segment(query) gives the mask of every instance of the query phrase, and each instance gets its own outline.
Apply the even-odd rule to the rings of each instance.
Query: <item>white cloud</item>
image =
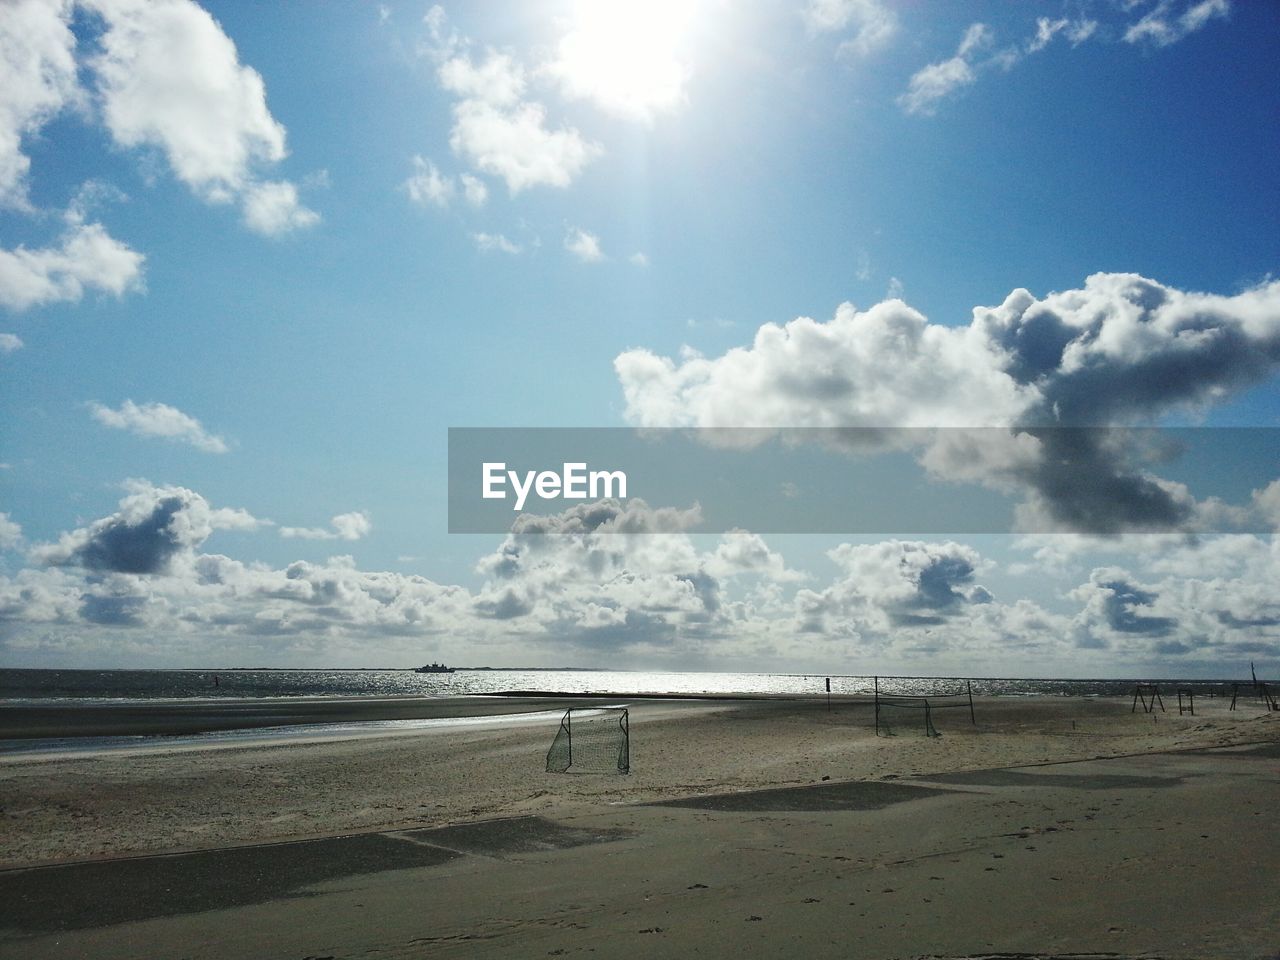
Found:
[[[119,297],[127,291],[141,288],[144,256],[109,235],[101,223],[80,223],[73,215],[58,247],[30,250],[21,246],[13,250],[0,249],[0,305],[18,311],[53,303],[79,301],[87,290],[96,290]]]
[[[648,267],[650,263],[648,256],[640,250],[629,256],[628,260],[631,264],[637,267],[644,268]]]
[[[990,46],[994,39],[994,35],[990,27],[980,22],[976,22],[967,27],[957,51],[957,56],[967,58],[979,51]]]
[[[512,107],[517,105],[523,96],[526,86],[523,68],[509,55],[490,51],[484,62],[477,68],[469,56],[460,54],[447,60],[439,67],[438,76],[442,87],[456,94],[464,100],[480,100],[495,106]]]
[[[155,402],[138,405],[127,399],[118,410],[96,403],[90,403],[90,411],[95,420],[109,428],[126,430],[139,436],[162,438],[188,444],[202,451],[213,453],[226,453],[229,447],[221,437],[208,433],[198,420],[169,405]]]
[[[1280,545],[1254,536],[1170,541],[1154,554],[1138,539],[1128,545],[1138,571],[1111,564],[1067,581],[1062,614],[1025,599],[1003,602],[979,582],[994,566],[970,546],[954,542],[904,541],[840,545],[827,553],[837,572],[814,588],[759,536],[735,530],[701,550],[687,533],[701,522],[700,512],[609,501],[578,505],[557,515],[525,518],[477,565],[485,583],[474,591],[399,573],[361,570],[348,555],[276,568],[200,551],[217,529],[250,530],[265,524],[242,510],[214,509],[195,491],[134,481],[114,513],[30,550],[31,560],[48,566],[0,577],[0,615],[10,650],[37,643],[52,625],[67,629],[100,655],[198,658],[213,639],[224,649],[288,657],[367,662],[371,651],[401,651],[408,663],[424,641],[440,640],[449,658],[476,648],[545,663],[564,662],[566,655],[678,666],[751,661],[774,669],[842,657],[936,670],[939,664],[1008,663],[1011,655],[1063,669],[1081,666],[1081,648],[1096,650],[1090,671],[1117,664],[1196,661],[1228,663],[1251,651],[1280,654],[1280,609],[1273,586],[1280,573]]]
[[[900,301],[886,301],[863,312],[843,303],[828,323],[801,317],[782,326],[767,323],[757,331],[753,344],[711,360],[689,351],[678,364],[642,349],[625,352],[614,361],[632,422],[644,426],[998,426],[1043,419],[1066,425],[1125,424],[1179,410],[1198,409],[1271,374],[1280,366],[1280,282],[1271,282],[1233,296],[1183,292],[1133,274],[1095,274],[1079,289],[1050,294],[1042,300],[1019,288],[997,307],[976,307],[967,327],[936,325]]]
[[[631,350],[618,356],[614,364],[625,394],[627,419],[640,426],[735,426],[874,427],[1002,424],[1029,402],[1029,389],[1014,383],[1000,368],[1001,357],[985,339],[966,330],[929,323],[920,313],[894,300],[861,312],[843,303],[828,324],[801,317],[782,326],[767,324],[759,329],[751,346],[732,350],[714,360],[690,351],[677,363],[644,350]]]
[[[289,181],[257,182],[247,187],[244,196],[244,223],[254,231],[267,236],[276,237],[315,225],[320,219],[320,215],[300,204],[296,186]]]
[[[14,352],[22,348],[24,344],[20,337],[14,334],[8,333],[0,333],[0,353],[6,354]]]
[[[414,172],[403,184],[413,202],[423,205],[434,205],[441,208],[447,207],[454,193],[454,186],[452,179],[442,174],[438,167],[431,161],[415,154],[413,158]]]
[[[646,427],[774,427],[1111,426],[1155,422],[1174,412],[1196,412],[1280,370],[1280,281],[1229,297],[1177,291],[1133,274],[1096,274],[1083,287],[1038,299],[1017,289],[998,307],[976,307],[968,327],[934,325],[901,301],[886,301],[863,312],[843,303],[828,324],[806,318],[760,327],[752,344],[710,359],[686,348],[678,362],[643,350],[626,351],[614,360],[631,422]],[[1027,497],[1017,514],[1024,529],[1254,529],[1272,494],[1260,492],[1258,503],[1232,507],[1212,501],[1196,502],[1185,486],[1155,477],[1136,438],[1119,431],[1037,431],[952,432],[909,439],[907,445],[923,445],[920,462],[937,478],[979,483]]]
[[[928,65],[920,70],[910,78],[907,90],[898,98],[898,102],[907,113],[931,116],[936,112],[938,102],[976,81],[976,73],[971,62],[973,55],[991,44],[994,38],[990,28],[981,23],[974,23],[967,28],[955,55],[950,59]]]
[[[0,207],[28,208],[26,180],[31,161],[21,150],[23,138],[37,131],[66,106],[78,102],[82,95],[77,80],[74,54],[76,41],[70,28],[71,2],[64,0],[8,0],[0,20],[0,75],[5,79],[0,85]]]
[[[1039,17],[1037,21],[1037,34],[1027,45],[1027,52],[1037,52],[1045,48],[1059,32],[1067,28],[1069,21],[1066,17],[1054,21],[1046,17]]]
[[[975,82],[976,76],[971,66],[962,58],[958,56],[924,67],[910,78],[907,91],[899,97],[898,102],[909,113],[929,116],[936,113],[937,103],[954,92]]]
[[[891,540],[869,545],[842,544],[827,553],[844,575],[821,592],[802,592],[803,630],[829,629],[831,620],[855,621],[859,629],[888,633],[901,628],[938,626],[965,615],[968,605],[990,603],[991,595],[974,581],[976,574],[987,566],[977,552],[967,546],[950,541],[943,543]]]
[[[543,104],[524,99],[527,85],[523,66],[510,55],[490,50],[478,65],[468,51],[469,41],[454,34],[445,37],[447,19],[442,8],[435,6],[425,18],[432,40],[425,53],[438,61],[437,76],[442,87],[459,98],[453,108],[454,122],[450,137],[451,150],[476,170],[503,179],[511,196],[535,186],[567,187],[585,167],[604,152],[600,145],[587,140],[573,127],[548,128]],[[488,195],[479,180],[463,187],[469,201],[478,204]]]
[[[483,206],[488,198],[488,189],[484,182],[471,174],[463,173],[460,178],[465,199],[473,206]]]
[[[564,248],[583,262],[597,262],[603,260],[604,256],[597,236],[579,228],[569,228],[564,241]]]
[[[1097,21],[1089,19],[1082,19],[1075,22],[1067,28],[1067,36],[1072,46],[1078,45],[1094,36],[1099,26]]]
[[[502,234],[493,234],[481,232],[472,235],[473,241],[481,252],[500,252],[514,255],[522,252],[522,246],[510,240]]]
[[[974,23],[966,31],[954,57],[926,66],[913,75],[906,90],[897,101],[907,113],[929,116],[934,115],[940,102],[976,82],[980,74],[993,68],[1009,71],[1025,58],[1044,50],[1060,35],[1065,36],[1074,48],[1094,35],[1099,25],[1096,20],[1040,17],[1036,21],[1036,33],[1021,45],[1010,44],[982,59],[978,55],[991,47],[995,38],[990,28],[980,23]]]
[[[455,122],[450,139],[452,149],[483,172],[503,179],[512,195],[534,186],[567,187],[589,163],[604,152],[599,145],[585,140],[573,127],[551,130],[545,126],[546,110],[540,103],[522,102],[510,107],[497,105],[480,99],[461,100],[454,108]]]
[[[893,9],[880,0],[810,0],[801,15],[812,34],[852,31],[852,36],[841,44],[841,52],[865,56],[885,47],[898,31],[898,19]]]
[[[342,540],[353,541],[361,539],[372,531],[372,524],[366,513],[359,511],[334,516],[331,520],[332,529],[316,528],[281,527],[280,534],[286,538],[318,540]]]
[[[1067,18],[1052,20],[1046,17],[1039,17],[1037,21],[1037,33],[1026,44],[1027,54],[1038,52],[1046,48],[1060,34],[1066,37],[1072,46],[1077,46],[1094,35],[1099,25],[1097,21],[1084,18],[1073,21]]]
[[[1188,5],[1179,16],[1171,16],[1173,4],[1170,0],[1163,0],[1156,7],[1127,29],[1123,39],[1129,43],[1148,43],[1160,47],[1170,46],[1202,28],[1214,19],[1228,17],[1231,8],[1228,0],[1202,0]]]
[[[294,185],[280,182],[257,184],[256,168],[277,164],[286,156],[285,129],[268,111],[264,82],[256,70],[240,64],[235,45],[209,13],[189,0],[81,0],[102,17],[107,29],[98,40],[102,51],[88,62],[97,76],[103,119],[115,142],[124,147],[156,147],[163,153],[175,175],[198,195],[209,202],[245,201],[246,223],[270,234],[311,225],[319,216],[299,205]]]
[[[361,511],[337,515],[332,518],[331,522],[339,539],[348,540],[358,540],[367,535],[372,529],[371,521],[365,513]]]
[[[0,550],[11,550],[16,548],[22,540],[22,534],[21,527],[17,522],[13,521],[7,512],[0,512]]]

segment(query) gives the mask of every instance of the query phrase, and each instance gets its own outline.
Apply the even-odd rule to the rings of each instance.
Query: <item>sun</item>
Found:
[[[559,79],[566,95],[593,101],[610,112],[648,121],[656,114],[673,109],[685,101],[685,86],[689,78],[688,49],[696,8],[692,0],[575,0],[570,30],[562,37],[549,71]]]

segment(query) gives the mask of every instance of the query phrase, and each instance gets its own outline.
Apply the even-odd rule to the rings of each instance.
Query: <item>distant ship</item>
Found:
[[[433,662],[433,663],[415,668],[413,672],[420,673],[428,673],[432,674],[439,673],[454,673],[455,669],[442,664]]]

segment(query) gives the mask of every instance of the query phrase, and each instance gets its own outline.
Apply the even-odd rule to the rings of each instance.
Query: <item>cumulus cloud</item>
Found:
[[[1079,649],[1097,649],[1107,664],[1237,658],[1280,654],[1279,543],[1259,537],[1162,538],[1157,560],[1138,544],[1131,558],[1150,567],[1141,573],[1114,566],[1094,569],[1064,600],[1075,609],[1056,613],[1024,598],[1005,603],[979,582],[994,566],[971,547],[953,542],[905,541],[841,545],[828,552],[836,575],[816,586],[759,536],[736,530],[702,547],[689,534],[701,522],[699,509],[652,508],[637,500],[579,504],[557,515],[523,518],[477,566],[484,584],[475,591],[402,574],[361,570],[347,555],[274,567],[201,551],[217,529],[252,529],[264,524],[244,511],[216,509],[191,490],[136,481],[114,513],[28,552],[42,566],[0,577],[0,616],[9,650],[40,644],[53,628],[125,657],[146,650],[171,660],[185,651],[196,661],[214,638],[227,649],[281,657],[342,657],[367,664],[371,651],[401,651],[405,662],[420,661],[420,642],[432,636],[461,650],[486,650],[548,662],[604,652],[612,662],[710,664],[720,657],[772,665],[853,657],[924,666],[981,662],[993,669],[1015,652],[1045,664],[1080,667]]]
[[[735,348],[715,359],[687,350],[677,362],[642,349],[629,350],[615,358],[615,367],[625,395],[627,419],[641,427],[870,427],[1004,425],[1029,404],[1033,390],[1019,385],[1000,369],[1002,356],[978,331],[934,324],[900,301],[888,301],[861,312],[848,302],[839,306],[833,319],[825,324],[802,316],[784,325],[767,324],[758,329],[751,347]]]
[[[17,522],[12,520],[9,514],[5,512],[0,512],[0,550],[12,550],[21,542],[22,536],[21,526]]]
[[[455,123],[450,139],[451,148],[481,171],[504,179],[512,196],[533,186],[567,187],[587,164],[603,153],[599,145],[585,140],[572,127],[553,130],[546,128],[546,110],[540,103],[524,102],[508,107],[475,99],[461,101],[454,109]]]
[[[117,410],[98,403],[90,403],[89,408],[94,419],[105,426],[128,431],[142,437],[157,437],[188,444],[202,451],[213,453],[225,453],[229,449],[222,437],[208,433],[198,420],[167,404],[153,402],[139,405],[128,399]]]
[[[9,333],[0,333],[0,354],[6,354],[14,352],[22,348],[24,343],[19,336]]]
[[[1274,373],[1280,365],[1280,283],[1273,282],[1230,296],[1183,292],[1132,274],[1096,274],[1081,288],[1038,298],[1017,289],[998,307],[976,307],[968,327],[935,325],[901,301],[887,301],[862,312],[844,303],[827,324],[805,318],[761,327],[751,345],[711,359],[687,350],[677,362],[641,349],[624,352],[614,360],[631,422],[645,427],[1003,427],[1008,433],[946,432],[933,438],[921,461],[939,476],[1021,491],[1028,497],[1021,515],[1030,527],[1040,518],[1063,528],[1095,531],[1191,526],[1202,509],[1184,488],[1149,473],[1135,436],[1111,430],[1054,429],[1156,423],[1173,412],[1199,410]]]
[[[372,523],[364,511],[357,511],[334,516],[331,520],[331,529],[317,528],[281,527],[280,532],[283,537],[316,540],[345,540],[352,541],[361,539],[372,531]]]
[[[29,208],[26,183],[31,161],[22,151],[22,139],[38,130],[66,106],[78,102],[82,95],[76,76],[75,50],[76,40],[70,28],[71,6],[70,0],[10,0],[0,18],[0,74],[5,80],[0,86],[0,207]]]
[[[278,237],[315,225],[320,219],[319,215],[301,204],[296,186],[288,181],[257,182],[246,188],[243,201],[245,225],[263,236]]]
[[[258,232],[274,235],[316,223],[318,215],[302,206],[291,182],[259,182],[256,170],[279,163],[286,156],[285,129],[269,112],[263,78],[253,69],[240,63],[235,45],[209,13],[189,0],[80,0],[101,18],[106,28],[98,40],[100,52],[89,60],[101,100],[103,121],[115,142],[125,148],[150,147],[161,151],[176,177],[206,201],[223,203],[239,199],[245,204],[245,223]]]
[[[1135,44],[1144,43],[1159,47],[1169,46],[1200,30],[1214,19],[1225,18],[1229,15],[1231,6],[1229,0],[1201,0],[1189,4],[1182,9],[1181,13],[1175,13],[1172,0],[1161,0],[1156,7],[1127,29],[1123,37],[1126,42]]]
[[[53,566],[77,567],[97,573],[146,574],[166,574],[179,560],[193,560],[195,552],[216,529],[251,530],[265,523],[242,510],[225,508],[215,509],[200,495],[186,488],[174,486],[159,487],[144,481],[131,481],[116,513],[61,536],[56,544],[41,544],[32,548],[31,555],[37,562]]]
[[[880,0],[810,0],[802,12],[806,26],[813,35],[834,32],[852,34],[841,43],[840,52],[866,56],[885,47],[899,30],[897,15],[892,8]]]
[[[481,561],[477,569],[488,578],[475,599],[475,614],[486,619],[523,622],[526,629],[555,633],[581,644],[669,643],[685,629],[701,634],[720,618],[723,581],[708,569],[709,557],[701,556],[684,532],[701,521],[700,509],[651,508],[639,498],[622,503],[613,499],[581,504],[559,514],[547,516],[521,515],[500,547]],[[720,573],[732,573],[720,559]],[[663,537],[638,534],[668,533]]]
[[[1159,599],[1159,593],[1131,582],[1124,571],[1113,568],[1094,570],[1088,583],[1076,589],[1073,596],[1085,604],[1080,620],[1105,628],[1106,632],[1165,636],[1173,631],[1178,622],[1173,617],[1153,615],[1153,604]],[[1096,636],[1098,631],[1092,630],[1089,636]]]
[[[954,542],[937,543],[892,540],[870,545],[842,544],[827,553],[844,575],[823,591],[800,591],[796,601],[804,613],[803,629],[811,632],[829,629],[831,620],[854,621],[863,628],[885,632],[894,628],[936,626],[960,614],[967,605],[991,602],[992,596],[973,580],[983,561],[974,549]]]
[[[479,62],[471,56],[467,40],[445,33],[446,18],[442,9],[434,6],[426,19],[433,41],[426,52],[440,63],[436,73],[442,88],[456,96],[450,140],[451,150],[476,170],[503,179],[511,196],[535,186],[567,187],[588,164],[603,153],[601,145],[588,141],[573,127],[552,128],[547,125],[546,108],[539,102],[525,99],[527,84],[524,67],[508,54],[490,50]],[[475,203],[481,194],[473,184],[468,197]]]
[[[565,249],[583,262],[597,262],[604,259],[604,255],[600,246],[599,237],[577,227],[568,229],[564,242]]]
[[[68,226],[57,246],[33,249],[20,246],[12,250],[0,249],[0,305],[17,312],[54,303],[79,301],[89,289],[119,297],[129,291],[141,288],[144,256],[110,235],[100,223],[84,223],[74,214],[68,214]]]

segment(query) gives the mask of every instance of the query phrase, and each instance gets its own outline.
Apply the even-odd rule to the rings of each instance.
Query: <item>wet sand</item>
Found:
[[[633,703],[631,776],[552,775],[542,767],[556,723],[443,730],[371,739],[73,758],[7,757],[0,764],[5,826],[0,881],[16,906],[0,938],[0,951],[15,956],[135,956],[144,942],[153,956],[731,956],[985,957],[990,956],[1273,957],[1280,948],[1280,899],[1273,896],[1280,841],[1272,828],[1280,794],[1280,716],[1197,703],[1198,716],[1131,714],[1127,700],[1011,698],[979,702],[976,727],[962,710],[935,715],[939,739],[901,728],[893,737],[875,737],[866,708],[805,701]],[[120,856],[177,849],[213,852],[126,860]],[[261,842],[342,835],[352,838],[255,846]]]
[[[571,698],[564,696],[494,696],[438,697],[399,696],[379,697],[212,698],[203,700],[101,701],[42,703],[0,703],[0,744],[7,740],[96,736],[166,736],[290,725],[485,716],[564,708],[588,701],[611,702],[610,698]]]

